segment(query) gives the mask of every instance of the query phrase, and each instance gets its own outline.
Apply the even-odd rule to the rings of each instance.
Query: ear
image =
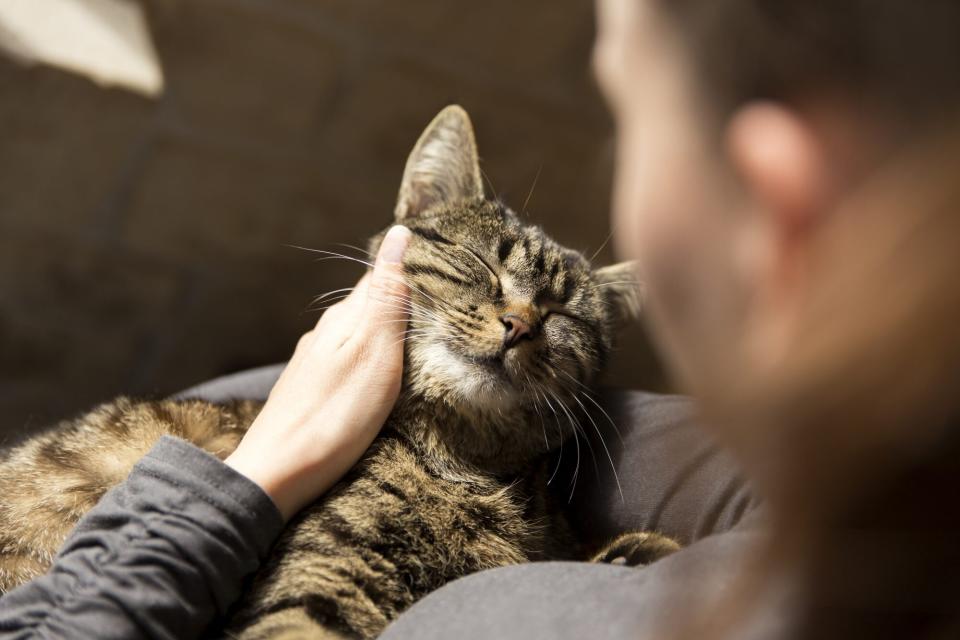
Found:
[[[638,318],[642,307],[642,287],[636,275],[636,263],[631,261],[620,263],[595,270],[593,276],[597,289],[603,297],[617,325],[624,325]]]
[[[409,156],[404,173],[395,213],[396,222],[418,215],[440,203],[468,199],[482,199],[484,195],[478,156],[472,124],[465,110],[459,106],[451,105],[442,110],[426,128]]]
[[[733,249],[745,285],[752,290],[750,315],[757,317],[751,337],[757,348],[777,354],[803,300],[813,251],[823,226],[833,207],[845,162],[829,144],[829,123],[818,119],[814,112],[802,112],[771,102],[756,102],[740,108],[729,122],[726,133],[727,152],[753,214],[747,218]]]
[[[740,109],[731,120],[727,128],[727,153],[750,196],[767,216],[776,241],[790,243],[817,222],[829,206],[832,179],[828,171],[830,160],[823,140],[815,124],[794,110],[772,103],[765,102],[750,104]]]

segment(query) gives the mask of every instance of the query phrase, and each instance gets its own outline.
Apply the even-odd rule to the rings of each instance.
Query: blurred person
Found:
[[[718,439],[732,452],[766,505],[762,515],[743,519],[646,568],[550,563],[502,568],[455,581],[419,602],[386,631],[384,638],[674,637],[717,638],[944,638],[960,636],[960,505],[953,494],[960,488],[960,395],[960,289],[957,285],[960,188],[960,5],[949,1],[849,3],[736,0],[599,0],[595,68],[617,122],[618,148],[613,224],[620,254],[637,259],[647,289],[649,326],[680,385],[699,399]],[[320,421],[324,404],[304,405],[296,420],[278,408],[257,432],[301,426],[341,434],[336,456],[295,468],[298,455],[257,458],[257,469],[236,469],[268,492],[289,489],[300,504],[320,492],[360,454],[390,407],[390,385],[378,378],[383,393],[375,412],[350,401],[375,366],[342,383],[324,372],[329,351],[299,348],[273,402],[310,395],[319,381],[351,412],[364,411],[362,435]],[[639,521],[671,502],[684,465],[666,458],[644,469],[626,499]],[[727,497],[704,493],[686,506],[692,517],[724,508]],[[53,590],[21,605],[41,617],[57,606]],[[59,609],[62,631],[91,610]],[[178,586],[173,580],[157,588],[175,603]],[[665,487],[661,502],[641,495],[652,486]],[[711,478],[720,484],[736,470],[725,467]],[[0,629],[11,629],[10,616],[0,617]],[[628,444],[641,450],[649,443],[641,438]],[[323,320],[313,336],[322,344]],[[397,363],[395,352],[379,364]],[[202,473],[228,474],[227,467]]]
[[[613,220],[618,252],[637,261],[648,293],[646,317],[662,354],[684,390],[697,397],[716,434],[736,457],[765,506],[765,523],[749,518],[729,532],[707,538],[633,575],[603,575],[597,570],[499,570],[502,575],[471,577],[421,601],[385,635],[397,639],[438,620],[449,622],[427,638],[449,637],[454,628],[487,627],[460,637],[539,637],[960,638],[960,423],[960,91],[960,3],[943,1],[850,3],[821,0],[770,2],[744,0],[598,0],[598,35],[594,68],[617,123],[617,152]],[[675,486],[690,467],[661,461],[654,468]],[[693,511],[724,506],[704,493]],[[549,583],[549,606],[536,596],[536,584]],[[470,614],[453,620],[441,611],[456,606]],[[659,487],[658,479],[644,476],[647,487]]]

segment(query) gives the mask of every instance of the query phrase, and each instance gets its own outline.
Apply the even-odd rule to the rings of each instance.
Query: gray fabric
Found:
[[[4,638],[59,638],[100,640],[146,638],[181,640],[199,637],[216,617],[224,615],[232,602],[239,596],[244,578],[255,571],[284,525],[276,507],[257,485],[188,442],[165,436],[134,468],[126,481],[111,491],[80,522],[66,542],[48,573],[0,598],[0,635]]]
[[[583,563],[535,563],[489,570],[454,581],[424,598],[403,614],[379,636],[384,640],[529,640],[541,638],[559,640],[637,640],[669,637],[665,629],[672,630],[708,607],[738,584],[741,568],[760,537],[752,523],[744,522],[732,531],[703,539],[680,552],[641,569]],[[765,619],[750,628],[741,628],[734,637],[746,640],[778,637],[782,622],[776,614],[778,602],[772,602],[765,609]]]
[[[590,418],[582,410],[578,415],[589,438],[581,442],[576,484],[571,484],[578,457],[572,442],[564,447],[552,488],[563,501],[569,500],[569,518],[583,539],[597,547],[621,532],[633,530],[659,530],[690,546],[673,556],[641,570],[581,563],[539,563],[498,569],[469,576],[439,589],[402,615],[381,637],[391,640],[465,638],[509,640],[656,637],[655,624],[689,614],[698,594],[709,599],[726,590],[757,537],[759,515],[734,461],[717,446],[697,418],[695,405],[687,398],[608,389],[599,399],[602,410],[590,406]],[[216,380],[179,394],[214,401],[243,397],[265,399],[283,366],[276,366]],[[771,628],[744,633],[740,636],[771,637]],[[779,624],[773,615],[763,625]],[[749,511],[757,516],[742,520]],[[619,478],[620,492],[611,467]]]
[[[603,410],[586,423],[589,440],[586,446],[581,445],[579,478],[573,489],[569,514],[582,539],[598,546],[624,531],[639,530],[663,532],[686,545],[707,536],[732,529],[754,504],[750,490],[739,474],[738,466],[728,453],[719,447],[697,416],[695,404],[689,398],[608,389],[598,400]],[[569,443],[565,446],[559,479],[570,478],[576,458]],[[571,493],[569,482],[560,480],[551,485],[560,496],[568,500]]]
[[[696,418],[695,404],[681,397],[611,390],[603,394],[593,420],[584,420],[591,438],[580,446],[580,468],[568,514],[582,539],[597,547],[619,534],[631,530],[663,531],[689,547],[644,569],[574,563],[537,563],[485,571],[451,583],[426,597],[398,618],[381,637],[387,640],[475,639],[528,640],[535,638],[574,640],[589,638],[620,640],[663,637],[657,625],[675,625],[725,592],[739,577],[739,569],[760,535],[763,514],[757,510],[733,460],[718,447]],[[738,630],[737,638],[769,638],[777,636],[782,623],[777,616],[779,602],[772,601],[755,628]],[[577,449],[567,444],[553,488],[561,499],[569,499]],[[616,471],[623,494],[618,488],[611,466]]]
[[[235,399],[265,400],[286,364],[281,363],[248,370],[216,378],[177,393],[173,397],[177,399],[193,398],[206,400],[210,402],[223,402]]]

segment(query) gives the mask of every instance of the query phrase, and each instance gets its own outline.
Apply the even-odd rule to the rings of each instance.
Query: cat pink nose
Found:
[[[507,314],[499,318],[505,327],[504,342],[504,348],[509,349],[513,347],[525,338],[529,339],[533,337],[533,332],[530,324],[518,316],[513,314]]]

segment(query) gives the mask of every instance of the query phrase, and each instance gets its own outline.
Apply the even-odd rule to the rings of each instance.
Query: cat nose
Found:
[[[505,349],[510,349],[520,342],[523,338],[530,339],[533,337],[533,330],[529,323],[520,317],[514,314],[507,314],[499,318],[505,327],[504,340],[503,344]]]

